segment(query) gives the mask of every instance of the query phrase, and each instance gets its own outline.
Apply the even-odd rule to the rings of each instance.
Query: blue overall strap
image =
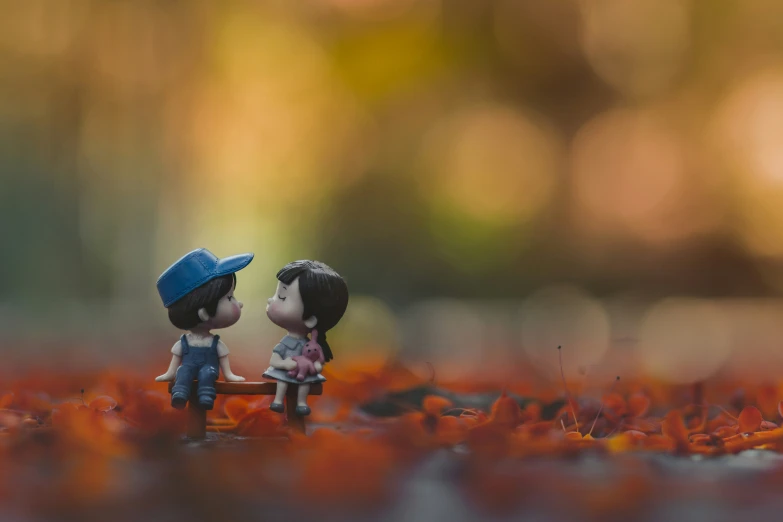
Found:
[[[213,340],[211,347],[211,349],[216,355],[217,353],[217,348],[219,340],[219,335],[215,334],[217,335],[214,335]]]
[[[181,354],[183,357],[189,353],[189,346],[186,339],[186,335],[184,333],[181,337],[180,341],[182,349]]]

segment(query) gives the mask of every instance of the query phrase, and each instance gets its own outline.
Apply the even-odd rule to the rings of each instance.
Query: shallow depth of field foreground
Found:
[[[687,387],[666,386],[652,381],[616,382],[612,392],[582,397],[573,382],[569,388],[571,402],[562,387],[534,390],[521,378],[502,389],[478,382],[441,382],[435,373],[425,380],[394,364],[367,373],[358,365],[339,374],[326,371],[325,395],[312,398],[313,412],[306,437],[290,431],[268,407],[271,397],[221,396],[209,418],[209,435],[203,443],[184,440],[184,413],[171,409],[164,385],[119,370],[83,375],[33,374],[5,384],[0,401],[0,516],[13,520],[100,520],[110,513],[117,520],[246,518],[283,520],[312,515],[329,520],[468,520],[516,514],[526,520],[603,520],[625,517],[641,520],[685,519],[690,516],[726,520],[740,513],[757,517],[773,515],[782,505],[777,492],[783,482],[783,431],[778,403],[783,393],[777,384],[709,382]]]

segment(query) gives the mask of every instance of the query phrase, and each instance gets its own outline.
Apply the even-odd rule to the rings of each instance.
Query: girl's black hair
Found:
[[[227,295],[236,280],[236,274],[229,274],[211,280],[190,292],[168,307],[168,314],[170,322],[179,329],[188,330],[198,325],[201,321],[198,315],[198,309],[205,308],[210,317],[215,316],[219,300]]]
[[[326,338],[327,331],[332,328],[340,321],[346,310],[349,298],[347,285],[341,276],[326,264],[317,261],[299,260],[290,263],[283,267],[276,275],[277,279],[284,284],[291,284],[298,276],[299,280],[299,290],[304,306],[302,319],[305,320],[313,315],[317,318],[318,342],[323,348],[324,356],[326,363],[334,358]]]

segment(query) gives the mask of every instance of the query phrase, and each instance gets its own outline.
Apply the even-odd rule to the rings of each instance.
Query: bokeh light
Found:
[[[690,41],[690,2],[683,0],[638,0],[631,2],[623,0],[609,0],[597,1],[585,0],[581,2],[583,21],[582,31],[584,52],[596,72],[602,79],[627,96],[642,96],[658,93],[672,86],[686,59]]]
[[[590,369],[601,361],[609,347],[611,327],[607,312],[599,301],[591,297],[579,288],[564,285],[544,288],[529,296],[522,306],[519,313],[520,320],[519,330],[522,347],[533,364],[550,379],[560,380],[558,346],[562,346],[562,368],[567,379],[583,379]]]
[[[732,348],[732,331],[726,314],[720,307],[711,301],[688,298],[667,298],[656,303],[649,309],[640,327],[638,348],[639,359],[646,373],[665,382],[680,384],[687,384],[705,380],[717,372],[730,356]]]
[[[560,138],[551,128],[539,119],[497,104],[481,104],[458,112],[430,132],[425,138],[421,155],[419,189],[431,201],[435,238],[456,264],[469,263],[479,251],[487,252],[486,240],[491,240],[489,249],[504,248],[504,243],[492,239],[498,234],[508,234],[508,227],[527,223],[546,207],[551,198],[559,175],[561,148]],[[484,261],[490,261],[492,256],[481,255]],[[509,255],[509,249],[495,255]],[[520,237],[515,240],[521,245],[525,239]]]
[[[741,219],[737,222],[735,227],[741,239],[756,255],[783,257],[783,208],[778,204],[783,192],[783,153],[778,138],[783,132],[783,69],[776,68],[762,71],[744,79],[731,89],[727,97],[721,101],[711,122],[707,143],[709,153],[714,159],[714,167],[732,178],[733,195]]]
[[[596,235],[613,234],[624,234],[653,243],[662,243],[686,237],[705,225],[700,215],[694,213],[694,202],[684,200],[688,187],[686,156],[683,145],[676,134],[651,112],[616,109],[598,116],[586,124],[575,137],[572,146],[572,179],[576,201],[577,226]]]

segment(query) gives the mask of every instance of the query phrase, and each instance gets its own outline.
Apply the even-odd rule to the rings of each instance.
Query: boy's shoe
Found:
[[[208,395],[199,395],[199,404],[203,409],[208,410],[212,410],[214,405],[214,398]]]
[[[177,392],[172,394],[171,399],[171,406],[176,409],[182,409],[186,406],[188,398],[187,395],[181,392]]]

